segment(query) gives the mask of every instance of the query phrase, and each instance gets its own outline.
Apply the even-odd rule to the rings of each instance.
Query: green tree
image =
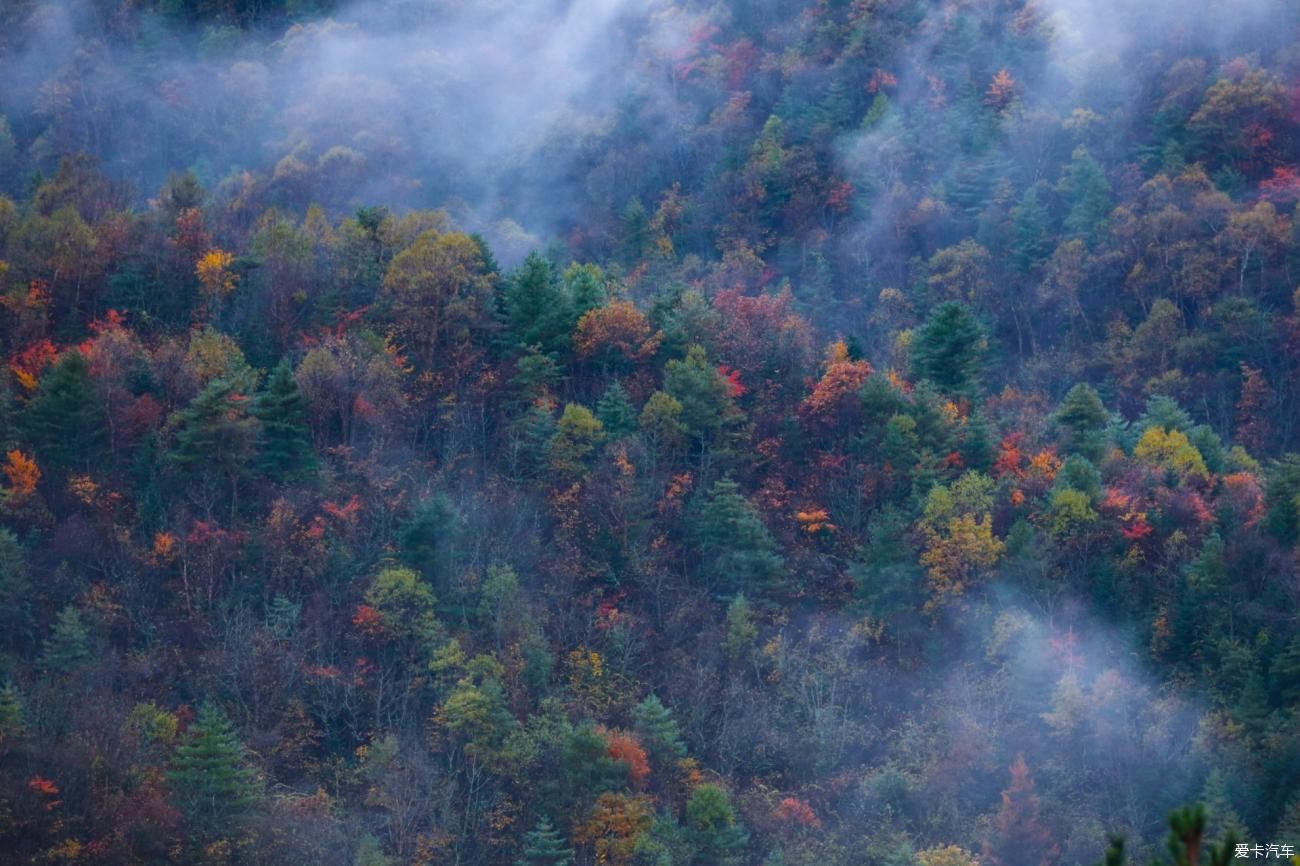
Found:
[[[1091,244],[1100,237],[1112,209],[1111,186],[1099,162],[1082,146],[1074,151],[1071,163],[1060,185],[1068,198],[1070,209],[1065,221],[1066,230]]]
[[[524,261],[506,283],[504,305],[507,332],[512,343],[521,347],[535,347],[543,354],[567,350],[571,324],[571,308],[550,262],[534,251]]]
[[[696,854],[692,862],[704,866],[719,866],[738,862],[748,841],[748,835],[736,814],[726,790],[715,784],[705,784],[696,788],[687,802],[686,811],[687,824],[696,848]]]
[[[973,398],[980,390],[984,359],[987,343],[982,329],[967,307],[957,302],[945,302],[933,310],[924,325],[915,336],[911,351],[913,374],[918,379],[929,380],[942,391],[948,394]]]
[[[8,528],[0,528],[0,645],[14,645],[30,638],[32,623],[32,587],[27,570],[26,555],[14,534]]]
[[[587,408],[577,404],[570,403],[566,405],[548,447],[548,456],[551,469],[562,476],[575,476],[585,474],[587,462],[596,448],[604,439],[604,431],[600,421]]]
[[[757,638],[758,631],[753,621],[753,613],[743,593],[739,593],[730,602],[726,611],[724,646],[728,654],[734,658],[740,658],[752,648]]]
[[[1294,545],[1300,537],[1300,454],[1291,453],[1284,456],[1273,466],[1268,474],[1265,499],[1266,513],[1266,526],[1270,534],[1280,542],[1287,545]]]
[[[685,360],[670,360],[664,367],[664,390],[681,405],[680,420],[701,445],[707,444],[737,412],[732,401],[730,387],[720,372],[709,363],[704,349],[697,345],[689,348]]]
[[[1083,382],[1073,386],[1064,397],[1054,417],[1057,424],[1065,433],[1064,451],[1081,455],[1095,462],[1103,456],[1105,445],[1105,432],[1111,418],[1095,389]]]
[[[47,669],[60,674],[69,674],[88,664],[92,657],[89,633],[78,610],[69,604],[61,610],[52,631],[43,648],[41,661],[43,666]]]
[[[525,834],[520,858],[516,860],[516,866],[566,866],[573,863],[573,849],[566,847],[564,839],[548,818],[543,816],[538,821],[534,828]]]
[[[638,424],[638,414],[625,389],[616,379],[609,386],[597,404],[596,416],[611,439],[618,439],[636,431]]]
[[[259,422],[248,413],[248,400],[238,382],[218,377],[209,382],[186,409],[173,414],[168,426],[173,430],[173,444],[168,457],[185,478],[226,486],[229,492],[232,515],[236,511],[240,481],[249,474],[250,465],[255,454],[259,429]]]
[[[91,378],[89,364],[80,351],[66,351],[41,380],[37,391],[28,406],[23,420],[26,438],[33,443],[41,466],[47,471],[79,469],[87,471],[96,466],[103,452],[106,425],[103,409]]]
[[[177,806],[189,820],[191,829],[199,839],[224,838],[237,830],[241,821],[250,814],[260,795],[256,772],[246,764],[244,749],[233,727],[222,711],[213,703],[205,702],[184,736],[177,745],[168,777]]]
[[[656,695],[650,694],[633,709],[634,728],[638,739],[652,761],[660,768],[669,767],[688,753],[681,739],[679,727],[671,712]]]
[[[701,571],[709,586],[716,592],[725,592],[766,589],[783,575],[784,561],[777,551],[777,544],[754,507],[739,491],[738,485],[730,479],[721,479],[714,483],[707,496],[695,507],[692,536],[702,555]]]
[[[252,415],[260,422],[260,431],[258,463],[261,470],[273,479],[286,480],[305,476],[315,468],[316,462],[311,446],[305,406],[289,363],[283,360],[272,372],[263,391],[255,398]]]

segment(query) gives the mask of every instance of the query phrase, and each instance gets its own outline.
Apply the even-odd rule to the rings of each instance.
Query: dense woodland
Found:
[[[10,0],[0,4],[0,857],[5,864],[243,864],[539,866],[1058,866],[1209,858],[1211,842],[1300,843],[1300,5],[1294,2],[1072,3],[1043,0],[697,0],[465,5],[447,0]]]

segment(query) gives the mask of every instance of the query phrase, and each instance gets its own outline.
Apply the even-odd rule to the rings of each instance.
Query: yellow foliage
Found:
[[[233,292],[238,277],[228,270],[234,259],[233,254],[215,247],[200,257],[196,264],[195,272],[205,293],[213,298],[224,298]]]
[[[1152,426],[1145,431],[1135,448],[1134,455],[1141,461],[1153,464],[1172,471],[1182,477],[1194,475],[1205,479],[1209,479],[1209,472],[1199,451],[1182,432],[1175,430],[1169,431],[1161,427]]]
[[[795,516],[803,530],[811,535],[824,531],[833,532],[837,531],[838,527],[830,521],[828,510],[818,508],[807,511],[798,511]]]
[[[919,866],[978,866],[979,860],[973,853],[954,845],[938,846],[917,852],[916,857]]]
[[[981,573],[994,565],[1005,549],[1005,543],[993,535],[991,514],[986,513],[977,518],[971,513],[951,517],[943,532],[928,527],[924,530],[927,537],[926,547],[921,556],[921,562],[928,570],[930,588],[932,596],[926,607],[933,608],[948,598],[962,594],[967,585]]]
[[[19,450],[15,449],[7,453],[7,461],[2,468],[9,482],[12,494],[19,497],[25,497],[34,493],[41,476],[41,472],[34,459],[26,456]]]

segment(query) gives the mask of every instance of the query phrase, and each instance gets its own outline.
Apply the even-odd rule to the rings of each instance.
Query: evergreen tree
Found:
[[[544,816],[539,819],[534,829],[524,834],[522,855],[516,862],[516,866],[566,866],[573,863],[573,849],[566,847],[563,838],[548,818]]]
[[[695,510],[693,536],[702,553],[702,571],[710,586],[718,593],[749,589],[760,590],[767,588],[783,574],[784,564],[774,539],[763,523],[756,509],[739,491],[738,485],[730,479],[722,479],[714,483],[707,498]]]
[[[278,364],[271,374],[264,389],[254,402],[252,415],[260,421],[260,431],[258,465],[267,476],[277,480],[286,480],[301,477],[311,472],[316,464],[310,441],[306,413],[303,400],[287,359]]]
[[[200,839],[221,838],[232,832],[258,801],[259,795],[256,773],[245,764],[244,750],[232,725],[215,704],[206,701],[185,736],[177,745],[169,774],[169,779],[177,805],[190,821],[190,827]]]
[[[958,302],[948,301],[936,307],[915,337],[911,353],[914,378],[929,380],[942,391],[950,395],[974,398],[981,386],[982,370],[987,343],[981,327],[968,309]]]
[[[1280,542],[1287,545],[1295,544],[1300,537],[1300,454],[1287,454],[1274,465],[1268,476],[1265,501],[1267,511],[1265,524],[1269,532]]]
[[[728,654],[734,658],[740,658],[752,648],[759,632],[753,622],[752,610],[742,592],[735,596],[729,604],[726,612],[724,645]]]
[[[605,283],[605,274],[599,266],[592,264],[581,265],[574,263],[564,272],[564,283],[569,303],[570,329],[584,313],[592,309],[605,305],[610,298]]]
[[[172,462],[186,478],[222,485],[229,491],[232,514],[237,506],[239,481],[247,475],[256,446],[259,426],[257,420],[247,413],[247,400],[236,383],[227,379],[220,378],[210,381],[185,410],[176,413],[170,423],[174,431],[174,443],[169,455]]]
[[[596,417],[603,426],[606,433],[611,439],[618,439],[636,431],[638,424],[638,414],[626,391],[616,379],[609,386],[597,404]]]
[[[698,345],[690,347],[684,360],[671,360],[664,367],[664,390],[681,405],[681,420],[692,435],[703,444],[709,440],[736,413],[728,383],[718,370],[709,363],[704,349]]]
[[[569,332],[569,305],[549,261],[535,252],[529,255],[506,283],[504,303],[507,330],[514,345],[522,347],[536,347],[542,354],[560,351],[566,348]]]
[[[696,788],[687,802],[686,811],[687,822],[696,848],[696,855],[692,862],[701,866],[719,866],[738,862],[748,841],[748,835],[738,819],[727,792],[718,785],[706,784]]]
[[[1012,238],[1011,261],[1016,271],[1023,275],[1028,275],[1043,265],[1051,255],[1052,247],[1048,223],[1048,212],[1039,199],[1038,186],[1034,185],[1027,189],[1018,205],[1012,209]]]
[[[27,573],[25,552],[12,532],[6,528],[0,528],[0,645],[17,644],[30,637],[32,622],[31,610],[32,600],[32,585]]]
[[[18,738],[22,736],[25,731],[25,713],[24,704],[21,692],[12,682],[6,681],[0,687],[0,756]]]
[[[103,451],[105,424],[103,409],[90,376],[89,365],[82,353],[76,350],[65,352],[41,380],[38,390],[28,406],[23,420],[26,438],[33,444],[40,463],[46,471],[78,469],[87,470],[97,465]]]
[[[1090,243],[1100,237],[1112,209],[1111,187],[1099,162],[1082,146],[1074,151],[1072,161],[1062,185],[1069,198],[1070,209],[1065,221],[1065,227],[1072,234],[1078,236]]]
[[[87,664],[91,658],[90,636],[76,607],[69,605],[61,609],[51,634],[44,646],[42,654],[42,664],[47,669],[60,674],[69,674]]]
[[[650,694],[633,709],[634,728],[638,739],[650,758],[659,767],[670,767],[678,760],[686,756],[687,750],[681,739],[679,728],[669,709],[665,706],[656,695]]]
[[[1221,842],[1230,836],[1237,838],[1245,838],[1248,834],[1241,818],[1233,806],[1229,792],[1227,778],[1221,769],[1215,768],[1208,775],[1201,793],[1201,800],[1205,807],[1207,818],[1205,835],[1210,841]]]
[[[1056,422],[1066,433],[1065,450],[1079,454],[1095,462],[1103,456],[1105,447],[1105,433],[1110,417],[1095,389],[1085,383],[1079,383],[1072,387],[1063,399],[1055,415]]]

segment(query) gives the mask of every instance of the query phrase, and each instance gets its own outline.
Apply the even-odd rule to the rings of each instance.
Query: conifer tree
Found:
[[[89,364],[80,351],[70,351],[63,354],[42,379],[35,395],[29,404],[23,420],[26,437],[34,446],[40,463],[48,470],[84,469],[95,465],[103,450],[105,425],[103,410],[90,375]]]
[[[315,466],[316,462],[311,446],[304,403],[288,361],[282,361],[272,372],[263,391],[254,400],[252,415],[261,422],[259,443],[260,449],[258,460],[259,468],[268,476],[277,480],[287,480],[308,474]]]
[[[1003,791],[1001,806],[994,823],[993,834],[984,846],[984,855],[996,866],[1037,866],[1054,860],[1057,852],[1050,831],[1040,823],[1038,797],[1035,791],[1035,784],[1023,756],[1018,756],[1010,768],[1011,779],[1008,788]]]
[[[945,393],[956,396],[974,397],[980,389],[986,342],[982,329],[970,311],[961,303],[950,301],[936,307],[915,337],[911,353],[913,373],[916,378],[928,380]]]
[[[730,479],[719,479],[712,487],[707,498],[696,508],[693,529],[694,538],[703,555],[702,571],[709,584],[717,591],[725,592],[746,589],[761,590],[768,587],[782,575],[784,564],[774,539],[763,523],[756,509],[739,491],[738,485]]]
[[[61,609],[51,634],[43,647],[42,664],[49,670],[63,674],[71,673],[85,665],[91,658],[90,637],[79,612],[74,606],[69,605]]]
[[[256,445],[259,426],[257,420],[248,414],[248,401],[235,382],[222,378],[213,380],[195,397],[190,406],[173,416],[174,444],[169,456],[173,464],[189,479],[202,480],[225,487],[229,491],[232,514],[237,504],[239,483],[248,473]]]
[[[196,720],[176,747],[169,778],[177,805],[191,822],[191,828],[202,838],[220,838],[234,830],[241,819],[247,815],[259,798],[256,773],[245,764],[244,750],[232,725],[216,704],[207,701],[200,709]]]
[[[519,347],[535,347],[544,354],[558,351],[565,348],[569,333],[569,306],[551,265],[543,256],[533,251],[507,281],[504,300],[506,324],[512,342]]]
[[[748,841],[748,835],[739,820],[725,790],[715,784],[705,784],[696,788],[687,802],[686,813],[687,821],[696,849],[695,864],[713,866],[737,862]]]
[[[1066,433],[1065,447],[1070,452],[1079,454],[1093,461],[1099,460],[1104,451],[1104,434],[1110,418],[1097,392],[1088,384],[1080,383],[1073,386],[1063,399],[1055,415],[1056,422]]]
[[[6,680],[0,687],[0,754],[25,732],[25,711],[22,695],[16,685]]]
[[[573,863],[573,850],[565,846],[564,840],[549,819],[544,816],[539,819],[534,829],[524,834],[522,855],[516,862],[516,866],[566,866]]]
[[[639,703],[633,711],[634,727],[638,739],[649,756],[659,767],[669,766],[687,755],[687,749],[681,738],[679,728],[669,709],[664,705],[656,695],[651,694]]]
[[[609,386],[597,404],[596,417],[603,426],[606,433],[611,439],[617,439],[636,431],[638,424],[638,414],[626,391],[616,379]]]

